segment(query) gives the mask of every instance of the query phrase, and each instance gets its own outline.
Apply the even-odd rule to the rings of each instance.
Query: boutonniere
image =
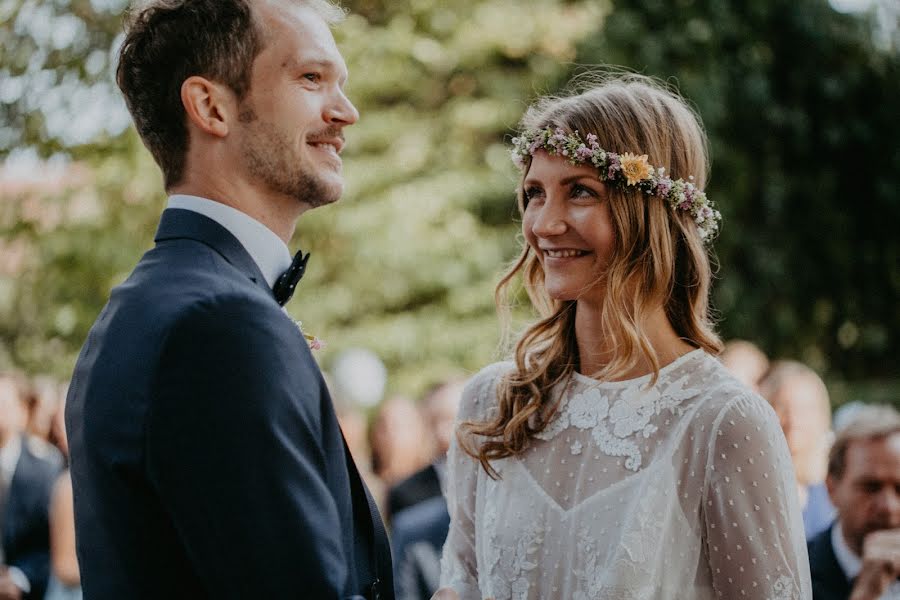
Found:
[[[307,341],[311,350],[318,350],[322,349],[326,347],[326,342],[314,335],[306,333],[303,329],[302,321],[296,320],[295,323],[303,336]]]

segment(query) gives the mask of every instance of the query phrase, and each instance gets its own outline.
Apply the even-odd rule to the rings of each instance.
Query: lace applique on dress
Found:
[[[797,596],[794,582],[792,578],[786,575],[781,575],[775,582],[773,588],[773,594],[770,600],[796,600]]]
[[[488,503],[484,515],[484,525],[488,535],[485,551],[486,563],[489,571],[487,579],[487,596],[494,598],[510,598],[514,600],[525,600],[529,597],[530,579],[528,572],[534,570],[538,565],[535,559],[536,552],[543,541],[544,529],[538,521],[531,522],[522,532],[514,544],[505,544],[498,540],[498,519],[497,504]]]
[[[680,406],[683,401],[696,395],[697,389],[685,387],[688,377],[684,376],[672,382],[660,381],[651,388],[636,384],[621,391],[620,398],[611,404],[609,398],[601,389],[591,388],[562,400],[556,414],[547,427],[535,436],[547,442],[569,427],[591,431],[592,438],[603,453],[615,457],[626,457],[625,467],[633,471],[638,471],[644,461],[637,441],[629,439],[637,434],[647,439],[659,429],[649,421],[667,409],[674,414],[680,414]],[[581,450],[580,446],[576,449],[573,445],[572,454],[578,454]]]

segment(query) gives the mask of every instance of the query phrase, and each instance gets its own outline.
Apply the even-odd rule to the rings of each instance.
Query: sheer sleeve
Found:
[[[718,597],[766,600],[807,600],[811,598],[809,567],[793,469],[788,449],[778,422],[770,406],[757,396],[748,394],[730,401],[718,415],[710,430],[711,438],[707,460],[703,510],[705,525],[706,545],[714,587]]]
[[[451,521],[448,535],[444,546],[441,567],[441,588],[453,588],[461,600],[477,600],[481,598],[479,588],[476,555],[476,508],[480,463],[461,448],[458,440],[454,435],[448,452],[446,493]],[[492,404],[500,365],[492,365],[478,374],[469,382],[464,390],[456,426],[457,430],[463,421],[484,419],[488,404]]]

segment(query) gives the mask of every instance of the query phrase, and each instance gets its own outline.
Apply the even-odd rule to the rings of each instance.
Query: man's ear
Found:
[[[832,501],[832,504],[834,504],[834,498],[835,492],[838,482],[832,474],[828,474],[825,479],[825,483],[829,496]]]
[[[191,76],[183,82],[180,90],[182,103],[190,123],[210,135],[224,138],[229,133],[229,126],[237,116],[236,100],[234,94],[228,87],[199,76]]]

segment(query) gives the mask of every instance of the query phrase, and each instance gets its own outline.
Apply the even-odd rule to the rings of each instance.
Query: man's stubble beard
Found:
[[[308,164],[301,163],[300,158],[293,155],[292,146],[288,138],[269,123],[260,120],[251,109],[242,111],[239,118],[247,129],[241,152],[244,164],[249,173],[271,191],[294,199],[313,208],[333,203],[339,199],[341,190],[335,190],[314,173]]]

